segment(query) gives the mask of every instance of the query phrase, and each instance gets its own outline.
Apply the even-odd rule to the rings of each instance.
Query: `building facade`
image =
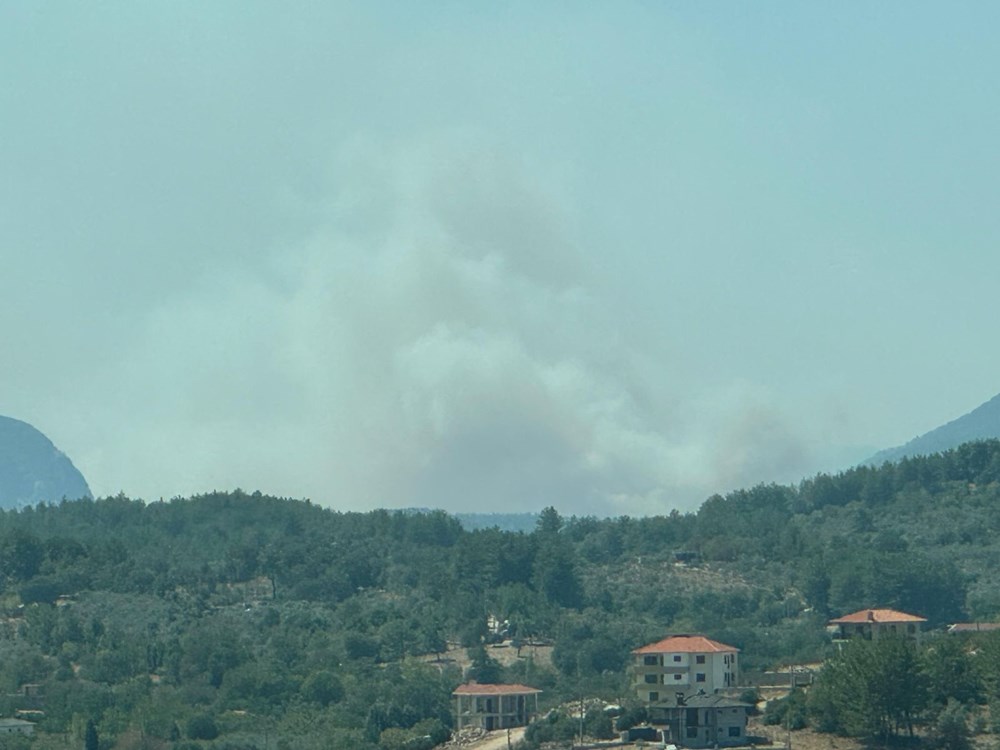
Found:
[[[33,722],[15,718],[2,718],[0,721],[0,736],[13,734],[24,735],[33,735],[35,726]]]
[[[489,731],[527,725],[538,712],[538,697],[540,690],[520,684],[487,684],[470,683],[460,686],[452,693],[455,700],[456,729],[460,730],[466,727],[476,727]]]
[[[852,613],[829,621],[835,640],[847,640],[853,638],[862,638],[868,640],[875,640],[887,636],[901,636],[920,642],[922,624],[926,622],[925,618],[889,609],[869,609]]]
[[[738,649],[712,640],[700,635],[674,635],[655,643],[649,644],[633,651],[633,682],[638,699],[650,704],[673,698],[678,692],[683,693],[702,691],[710,693],[720,689],[738,686],[739,678]]]
[[[747,744],[747,724],[750,705],[719,694],[707,694],[699,692],[694,694],[677,693],[647,707],[649,722],[660,729],[664,743],[693,748],[736,746]]]

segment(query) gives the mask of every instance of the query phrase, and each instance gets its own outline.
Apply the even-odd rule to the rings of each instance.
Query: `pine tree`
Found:
[[[84,740],[84,746],[85,750],[99,750],[99,739],[97,731],[93,721],[88,719],[85,731]]]

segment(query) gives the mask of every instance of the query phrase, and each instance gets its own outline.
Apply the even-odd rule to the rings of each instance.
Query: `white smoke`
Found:
[[[597,300],[592,288],[593,271],[575,247],[573,214],[525,165],[474,143],[411,146],[356,143],[335,161],[333,195],[322,204],[298,207],[317,224],[309,239],[277,248],[269,263],[242,269],[218,265],[184,294],[163,301],[146,322],[141,344],[105,375],[117,380],[120,428],[101,434],[102,450],[81,457],[96,484],[154,497],[236,486],[301,497],[337,507],[424,506],[490,511],[533,510],[550,503],[577,513],[639,513],[691,506],[724,483],[749,479],[767,453],[742,403],[707,405],[685,415],[663,380],[670,363],[652,377],[642,352],[629,350],[618,336],[615,300]],[[765,420],[765,440],[786,438],[777,422]],[[694,423],[714,425],[693,433]]]

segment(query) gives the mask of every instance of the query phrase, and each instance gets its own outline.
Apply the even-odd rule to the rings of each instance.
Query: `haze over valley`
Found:
[[[997,273],[996,101],[991,97],[996,7],[919,4],[857,8],[679,5],[437,7],[334,3],[299,8],[183,3],[69,5],[16,4],[1,11],[0,42],[6,74],[0,88],[0,313],[3,317],[0,412],[37,426],[75,462],[97,497],[123,493],[149,501],[241,486],[339,508],[440,507],[450,511],[534,511],[551,504],[567,513],[609,515],[692,510],[713,493],[842,469],[967,412],[997,393],[998,353],[992,342]]]
[[[101,3],[0,2],[0,738],[3,750],[556,750],[607,743],[691,748],[992,750],[1000,745],[1000,360],[996,339],[1000,181],[997,3],[464,3],[109,0]]]

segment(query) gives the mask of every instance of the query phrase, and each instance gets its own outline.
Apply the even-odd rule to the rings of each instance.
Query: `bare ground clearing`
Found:
[[[526,645],[521,647],[520,652],[509,641],[486,646],[486,650],[489,655],[503,666],[507,667],[526,660],[530,658],[539,667],[551,668],[552,664],[551,658],[552,646],[548,645]],[[449,643],[447,651],[441,654],[430,654],[420,657],[421,660],[440,667],[455,666],[459,667],[463,673],[471,666],[471,661],[468,657],[466,648],[454,643]]]

